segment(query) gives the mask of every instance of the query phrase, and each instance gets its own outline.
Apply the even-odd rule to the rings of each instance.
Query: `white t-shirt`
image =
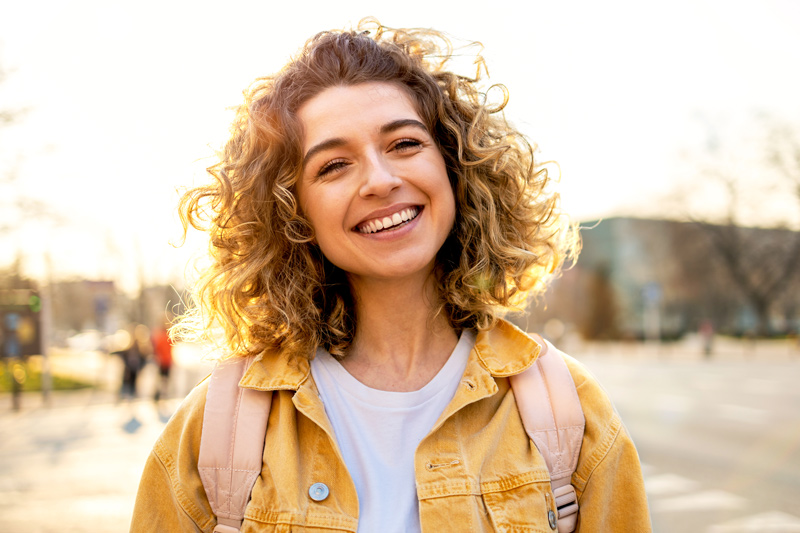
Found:
[[[475,343],[474,334],[465,330],[448,360],[436,376],[421,389],[410,392],[395,392],[372,389],[357,380],[325,350],[319,349],[311,364],[311,371],[332,426],[345,463],[355,484],[359,503],[358,532],[420,532],[420,522],[415,480],[414,457],[418,444],[427,435],[455,394],[467,364],[468,356]]]

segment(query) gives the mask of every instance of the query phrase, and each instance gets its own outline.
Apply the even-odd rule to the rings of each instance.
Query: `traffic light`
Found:
[[[1,289],[0,294],[0,317],[2,321],[2,343],[0,343],[0,351],[3,357],[12,358],[18,358],[41,354],[41,326],[40,313],[42,305],[41,297],[35,289]]]

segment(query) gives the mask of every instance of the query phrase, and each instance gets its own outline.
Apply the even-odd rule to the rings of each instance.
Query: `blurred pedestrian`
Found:
[[[141,324],[128,328],[130,337],[129,343],[127,347],[112,353],[121,357],[123,364],[122,382],[119,394],[120,399],[135,399],[137,396],[137,384],[140,373],[146,362],[147,356],[151,353],[148,328]]]
[[[158,369],[159,377],[155,388],[154,399],[157,403],[161,398],[165,399],[169,397],[169,387],[171,370],[173,362],[172,351],[172,342],[165,327],[161,326],[154,329],[152,337],[152,343],[154,359]]]
[[[713,352],[714,330],[713,323],[709,320],[704,320],[701,324],[699,331],[702,343],[703,353],[706,358],[710,358]]]

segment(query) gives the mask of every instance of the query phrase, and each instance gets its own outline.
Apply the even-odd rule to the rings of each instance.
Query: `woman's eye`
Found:
[[[321,167],[317,173],[317,177],[321,177],[330,173],[338,171],[346,167],[346,162],[343,160],[334,160],[325,164]]]
[[[394,144],[392,148],[397,151],[402,152],[410,150],[418,149],[422,146],[422,142],[414,139],[401,139]]]

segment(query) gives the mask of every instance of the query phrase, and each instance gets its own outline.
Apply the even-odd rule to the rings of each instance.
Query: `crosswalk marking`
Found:
[[[722,418],[736,422],[742,422],[752,424],[758,424],[768,422],[771,418],[768,412],[762,409],[745,406],[729,404],[722,404],[717,407]]]
[[[781,394],[785,391],[782,383],[773,379],[755,378],[749,378],[744,381],[743,390],[746,394],[764,395],[768,395],[772,396]]]
[[[667,512],[672,511],[738,509],[742,508],[747,501],[743,498],[728,492],[719,490],[708,490],[687,494],[680,496],[657,500],[651,505],[651,509],[655,512]]]
[[[707,533],[787,533],[800,532],[800,518],[778,511],[771,511],[738,519],[725,523],[712,526],[707,530]]]
[[[648,476],[645,480],[645,485],[648,496],[661,496],[697,490],[700,486],[697,482],[681,476],[673,474],[660,474],[662,475]]]
[[[661,394],[655,398],[654,412],[664,421],[669,422],[676,422],[682,420],[690,413],[694,406],[692,399],[685,395],[671,394]]]
[[[725,512],[729,517],[745,511],[749,503],[746,498],[721,490],[702,490],[700,482],[672,473],[658,473],[657,469],[651,465],[642,463],[645,485],[650,507],[654,520],[665,519],[671,513],[698,512],[698,517],[709,511]],[[707,533],[800,533],[800,517],[784,512],[774,510],[740,517],[724,522],[707,526],[703,531]]]

